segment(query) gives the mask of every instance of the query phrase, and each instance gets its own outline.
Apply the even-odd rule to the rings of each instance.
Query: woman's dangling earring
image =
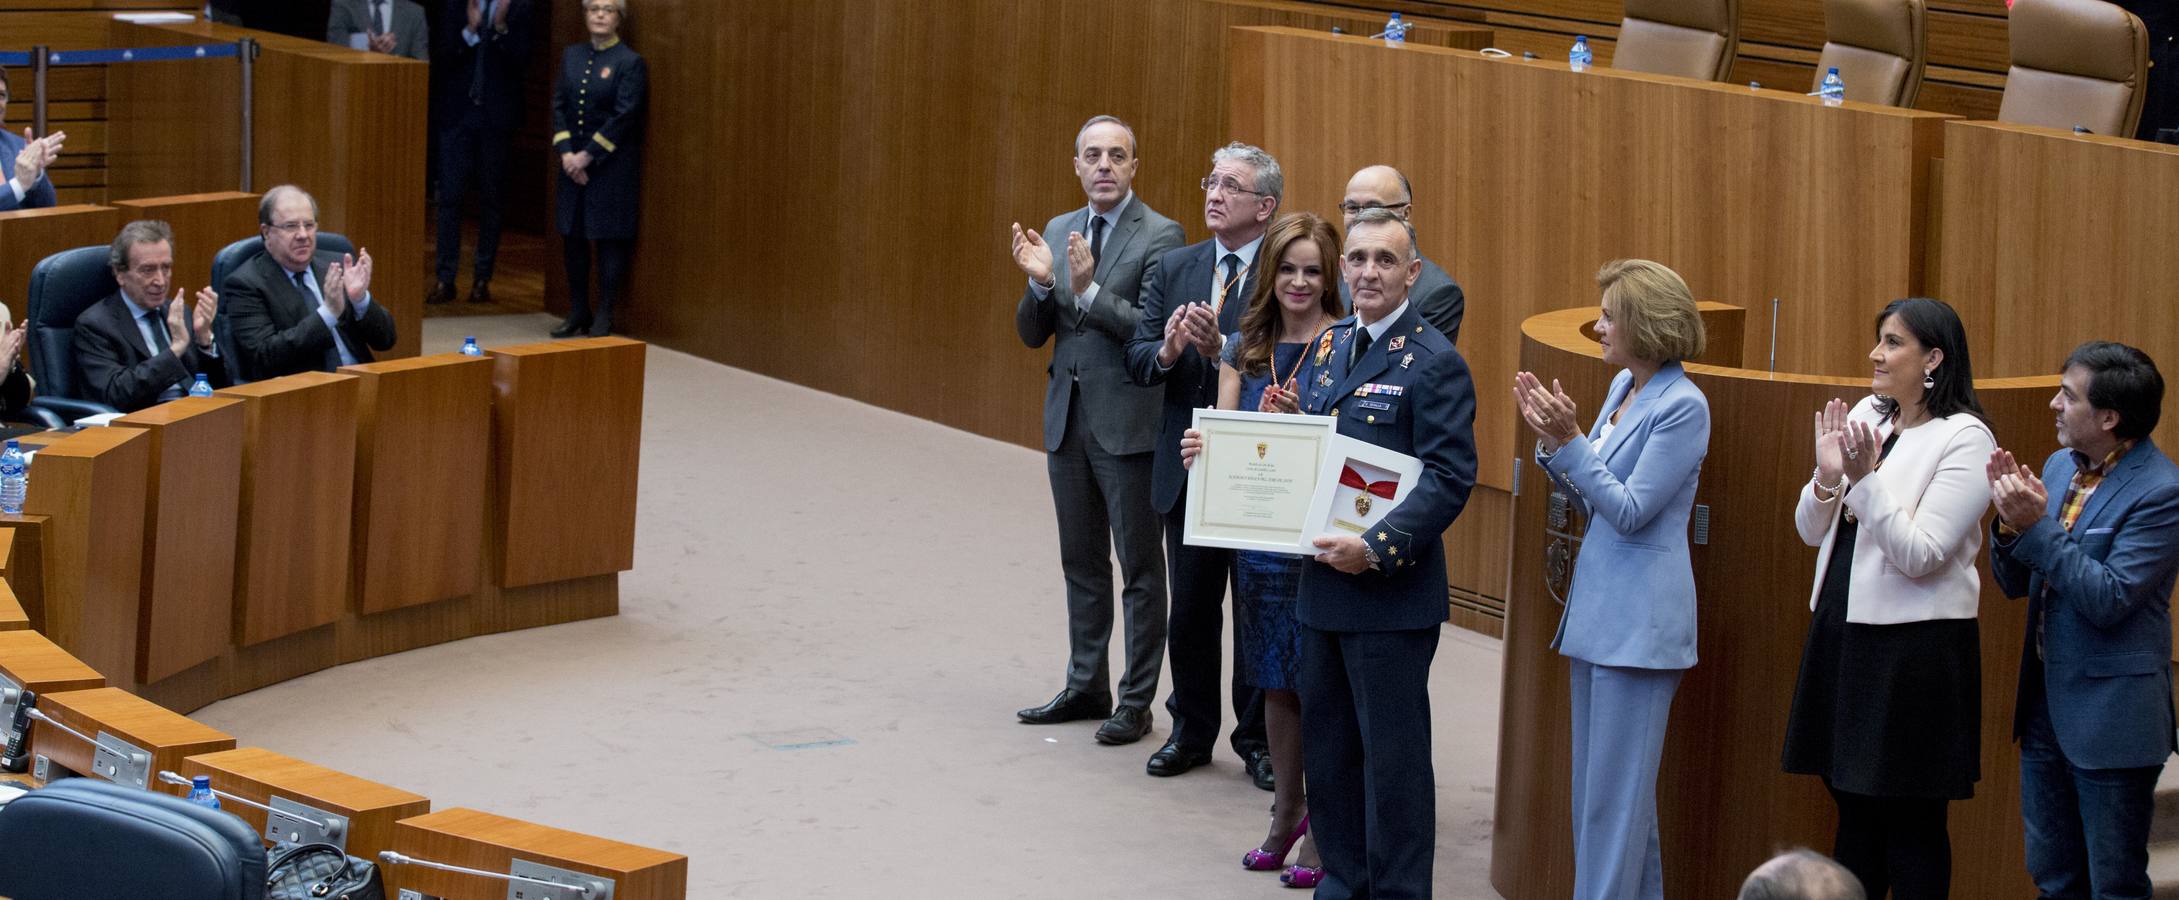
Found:
[[[1934,373],[1933,369],[1925,372],[1925,376],[1921,383],[1925,391],[1931,390],[1935,387]]]

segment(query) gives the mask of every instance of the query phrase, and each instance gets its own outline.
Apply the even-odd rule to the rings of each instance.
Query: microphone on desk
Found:
[[[10,723],[4,752],[0,752],[0,771],[19,773],[26,771],[28,759],[25,750],[30,724],[30,713],[35,704],[37,696],[35,692],[23,690],[17,700],[14,713]]]

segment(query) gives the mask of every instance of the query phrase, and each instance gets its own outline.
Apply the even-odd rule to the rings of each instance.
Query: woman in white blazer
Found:
[[[1706,395],[1685,375],[1680,361],[1701,355],[1706,337],[1691,291],[1672,269],[1643,259],[1607,263],[1597,274],[1602,308],[1597,327],[1605,363],[1623,366],[1586,436],[1579,430],[1574,400],[1527,372],[1517,373],[1515,391],[1523,418],[1538,437],[1537,464],[1590,518],[1553,646],[1569,659],[1575,900],[1663,900],[1661,845],[1655,805],[1656,782],[1673,695],[1684,671],[1696,663],[1696,594],[1689,547],[1689,519],[1711,430]]]
[[[1990,492],[1984,467],[1996,444],[1975,395],[1964,330],[1954,309],[1937,300],[1915,298],[1894,301],[1878,317],[1870,395],[1851,407],[1834,398],[1816,417],[1816,470],[1801,491],[1794,520],[1802,540],[1818,548],[1809,627],[1785,739],[1783,766],[1787,772],[1822,776],[1840,811],[1832,855],[1858,876],[1871,900],[1946,897],[1951,865],[1946,819],[1948,801],[1969,798],[1979,777],[1980,667],[1976,616],[1980,579],[1976,564]]]

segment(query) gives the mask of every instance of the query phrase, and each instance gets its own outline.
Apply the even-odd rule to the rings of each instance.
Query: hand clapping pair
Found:
[[[1012,254],[1017,265],[1034,281],[1049,288],[1054,284],[1054,258],[1052,250],[1041,236],[1033,229],[1025,229],[1017,222],[1012,225]],[[1069,232],[1067,239],[1067,250],[1070,272],[1070,291],[1077,296],[1087,292],[1094,278],[1095,261],[1089,241],[1078,232]]]
[[[198,347],[209,347],[213,341],[212,324],[217,312],[218,294],[207,286],[196,293],[196,304],[193,315],[186,301],[187,292],[178,287],[168,304],[166,316],[171,352],[178,357],[185,353],[193,338]]]
[[[22,132],[27,145],[16,155],[13,176],[17,184],[26,191],[32,188],[43,176],[46,170],[59,156],[67,136],[64,131],[57,131],[42,138],[34,138],[30,129],[26,129]]]
[[[1521,371],[1515,375],[1514,394],[1524,421],[1536,433],[1548,452],[1554,452],[1580,435],[1577,404],[1563,390],[1555,378],[1549,389],[1545,388],[1538,377],[1529,372]]]
[[[373,270],[373,261],[365,248],[359,255],[344,255],[341,261],[329,265],[322,290],[324,308],[337,319],[347,314],[351,304],[362,300],[368,292]]]
[[[1861,481],[1874,469],[1881,451],[1881,442],[1873,425],[1848,419],[1849,406],[1842,399],[1832,398],[1814,417],[1819,485],[1838,486],[1843,477],[1848,483]]]

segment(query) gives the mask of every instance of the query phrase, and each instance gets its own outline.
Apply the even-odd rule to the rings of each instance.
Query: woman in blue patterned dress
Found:
[[[1219,370],[1218,407],[1231,410],[1292,411],[1293,374],[1327,328],[1344,314],[1336,284],[1342,242],[1330,223],[1312,213],[1283,216],[1266,233],[1239,332],[1227,336]],[[1241,656],[1235,662],[1243,680],[1264,691],[1266,731],[1277,785],[1268,838],[1244,856],[1243,868],[1264,871],[1286,868],[1281,880],[1293,887],[1312,888],[1321,877],[1313,846],[1302,843],[1307,828],[1297,670],[1299,627],[1294,613],[1304,556],[1268,552],[1236,551],[1234,564]],[[1300,843],[1296,864],[1285,867],[1286,857]]]

